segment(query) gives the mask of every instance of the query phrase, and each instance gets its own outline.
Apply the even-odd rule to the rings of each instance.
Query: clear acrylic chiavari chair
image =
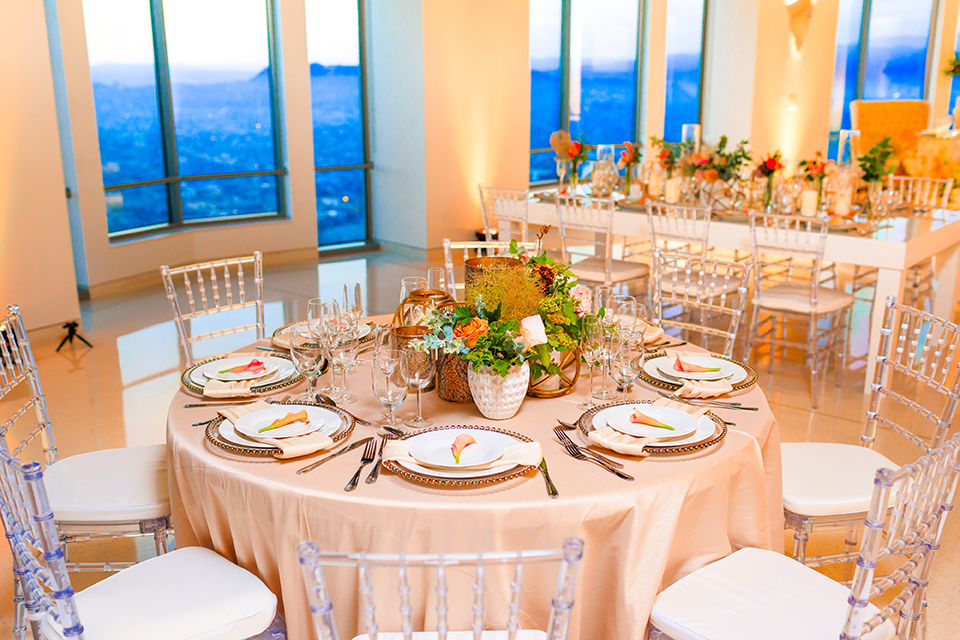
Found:
[[[458,272],[462,275],[462,263],[469,259],[481,257],[511,257],[510,249],[511,241],[476,241],[454,242],[445,238],[443,242],[444,258],[444,269],[446,276],[447,292],[457,300],[462,300],[465,284],[463,279],[457,279]],[[518,242],[518,246],[529,252],[537,251],[537,242]],[[462,254],[459,264],[461,269],[457,269],[458,264],[454,259],[455,254]]]
[[[614,212],[614,203],[612,199],[588,199],[562,194],[557,196],[557,215],[559,224],[564,262],[572,265],[571,269],[580,280],[608,285],[645,278],[649,275],[649,267],[641,263],[613,258],[613,238],[612,227]]]
[[[528,218],[529,190],[510,189],[478,185],[480,196],[483,223],[487,241],[494,240],[492,230],[498,230],[496,240],[505,241],[516,240],[520,242],[528,242]]]
[[[838,373],[837,385],[841,385],[846,353],[846,330],[854,297],[837,289],[824,286],[832,281],[836,285],[836,274],[823,266],[823,260],[828,223],[822,220],[798,216],[763,215],[750,211],[751,249],[755,272],[751,316],[748,335],[747,354],[759,342],[769,344],[769,368],[771,372],[778,347],[803,350],[810,371],[812,408],[817,408],[820,374],[830,354],[834,355]],[[788,338],[788,330],[798,328],[807,339],[802,341]]]
[[[666,330],[679,329],[687,341],[691,332],[700,334],[702,338],[701,346],[710,350],[710,338],[717,338],[723,346],[715,351],[731,358],[748,295],[749,281],[753,265],[749,263],[723,262],[696,255],[656,251],[654,255],[652,281],[660,285],[652,287],[652,303],[655,321]]]
[[[230,639],[282,640],[285,636],[282,618],[276,617],[277,598],[256,577],[209,550],[197,547],[178,550],[146,561],[114,575],[78,593],[73,591],[39,462],[23,463],[9,451],[5,442],[0,442],[0,515],[12,555],[16,587],[17,608],[13,638],[24,640],[28,622],[35,640],[154,637],[158,629],[164,631],[164,637],[181,639],[207,637]]]
[[[926,454],[939,448],[945,442],[960,399],[960,362],[957,351],[960,346],[960,326],[898,302],[892,295],[885,302],[885,311],[869,407],[859,444],[807,442],[781,444],[785,525],[794,532],[794,560],[813,566],[852,561],[855,557],[853,551],[861,521],[870,504],[870,479],[878,467],[895,468],[897,464],[874,449],[880,429],[891,431]],[[814,531],[847,530],[846,551],[830,555],[810,557],[806,552],[808,538]]]
[[[339,636],[335,625],[330,591],[323,567],[355,567],[358,575],[360,596],[359,607],[363,632],[356,639],[417,640],[482,640],[546,639],[559,640],[566,638],[571,619],[578,570],[583,551],[583,540],[568,537],[561,549],[487,553],[394,555],[361,553],[347,554],[322,552],[316,542],[306,541],[297,547],[317,637],[322,640],[337,640]],[[542,562],[560,562],[546,632],[520,628],[525,574],[531,570],[527,565]],[[396,573],[397,592],[389,598],[398,604],[399,631],[381,632],[374,593],[374,579],[371,569],[388,568]],[[434,575],[435,631],[414,632],[414,619],[428,617],[419,611],[412,585],[425,585],[411,569],[431,570]],[[465,589],[470,595],[470,613],[463,617],[451,610],[452,602],[462,598],[455,585],[463,586],[464,567],[474,567],[473,583]],[[497,604],[508,603],[505,631],[486,630],[487,620],[491,615],[487,594],[495,594],[491,600]],[[469,630],[451,631],[451,617],[469,621]],[[502,592],[504,574],[499,565],[511,567],[508,592]],[[388,617],[393,612],[385,613],[381,607],[381,617]]]
[[[15,456],[41,457],[35,448],[41,447],[43,460],[58,539],[64,546],[93,540],[126,537],[153,536],[157,554],[165,554],[167,547],[166,536],[171,530],[165,445],[154,445],[97,451],[59,459],[44,395],[30,344],[17,306],[7,306],[8,314],[0,319],[0,397],[6,418],[0,428],[0,439]],[[68,563],[72,571],[118,571],[135,563],[130,561]]]
[[[253,255],[224,260],[193,264],[174,268],[165,265],[160,268],[168,300],[174,316],[181,348],[188,367],[195,364],[193,345],[200,341],[255,330],[257,339],[265,337],[263,294],[262,252],[254,252]],[[193,336],[188,329],[188,321],[221,313],[250,308],[255,309],[255,323],[220,329]],[[246,280],[248,275],[252,275],[253,291],[249,291],[249,286]],[[185,304],[181,304],[178,288],[182,289]]]
[[[920,640],[924,637],[925,595],[947,515],[952,511],[960,470],[960,435],[956,435],[909,465],[875,470],[865,521],[865,532],[857,557],[855,576],[849,589],[812,569],[793,562],[776,552],[744,548],[679,580],[660,594],[655,602],[650,621],[650,640],[718,640],[725,638],[796,640],[835,637],[846,640]],[[879,561],[902,555],[903,560],[892,573],[880,578],[875,571]],[[902,589],[880,609],[869,602],[897,588]]]
[[[928,213],[934,209],[947,209],[953,185],[953,179],[937,179],[920,177],[898,176],[892,174],[887,176],[887,189],[897,194],[898,203],[902,206],[910,208],[913,212]]]
[[[706,257],[709,249],[709,235],[711,212],[710,207],[690,205],[669,204],[657,201],[650,201],[647,206],[647,214],[649,234],[654,249],[672,253],[684,253]]]

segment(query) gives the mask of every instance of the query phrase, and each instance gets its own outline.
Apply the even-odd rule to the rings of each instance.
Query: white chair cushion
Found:
[[[594,282],[606,282],[605,259],[593,256],[572,265],[571,269],[578,279]],[[645,264],[629,261],[618,260],[614,259],[611,263],[611,282],[620,282],[645,277],[649,272],[649,267]]]
[[[132,522],[170,515],[169,493],[165,444],[104,450],[65,458],[48,467],[44,472],[44,479],[55,520],[61,522],[105,523]]]
[[[758,305],[762,308],[801,313],[809,313],[814,310],[820,313],[830,313],[844,308],[854,303],[854,297],[838,290],[823,287],[819,287],[817,306],[813,309],[810,302],[810,285],[803,283],[797,283],[788,282],[775,285],[760,292]]]
[[[809,516],[819,516],[862,513],[868,510],[872,495],[876,470],[883,467],[897,469],[898,465],[876,451],[857,445],[834,443],[804,442],[802,443],[781,443],[784,507],[794,513]]]
[[[86,640],[241,640],[258,634],[269,626],[276,614],[277,598],[257,577],[208,549],[197,547],[188,547],[149,559],[89,587],[77,594],[75,601]],[[63,640],[61,627],[48,616],[40,623],[43,640]]]
[[[546,632],[534,630],[519,630],[516,636],[517,640],[547,640]],[[481,637],[485,640],[508,640],[509,636],[507,631],[483,631]],[[473,640],[473,631],[452,631],[447,633],[448,640]],[[416,632],[412,633],[413,640],[433,640],[438,638],[438,632]],[[378,640],[403,640],[404,635],[400,632],[377,633]],[[355,636],[354,640],[369,640],[370,636],[366,634]]]
[[[651,614],[651,624],[675,640],[834,640],[839,637],[846,618],[849,589],[825,576],[781,554],[766,550],[742,549],[683,578],[658,595]],[[868,635],[863,636],[864,640],[890,640],[896,632],[889,619]],[[876,607],[868,604],[867,620],[878,612]]]

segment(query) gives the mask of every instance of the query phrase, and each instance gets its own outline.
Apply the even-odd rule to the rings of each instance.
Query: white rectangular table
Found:
[[[958,273],[960,266],[960,211],[939,210],[927,216],[890,216],[878,230],[866,235],[851,233],[830,233],[826,244],[824,260],[878,269],[875,300],[871,318],[871,329],[864,390],[867,394],[874,376],[875,362],[873,356],[878,348],[884,309],[883,301],[889,296],[901,298],[907,269],[939,253],[937,264],[937,282],[932,305],[932,314],[952,320],[957,297]],[[751,250],[748,224],[714,220],[710,222],[709,242],[712,247],[745,251]],[[649,234],[646,213],[618,209],[614,215],[613,234],[644,238]],[[529,207],[528,221],[532,225],[557,224],[556,204],[532,200]]]

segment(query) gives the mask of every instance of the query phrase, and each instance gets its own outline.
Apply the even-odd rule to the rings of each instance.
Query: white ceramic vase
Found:
[[[478,372],[471,366],[468,370],[468,382],[474,401],[482,414],[489,419],[498,420],[508,419],[514,416],[522,403],[528,388],[530,379],[530,370],[527,362],[512,367],[506,376],[501,376],[494,372],[492,368],[484,366]]]

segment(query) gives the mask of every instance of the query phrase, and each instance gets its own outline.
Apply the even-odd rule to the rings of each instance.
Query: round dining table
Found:
[[[362,446],[302,476],[295,471],[341,447],[297,459],[251,458],[228,452],[207,441],[204,427],[191,425],[215,416],[217,408],[184,408],[202,397],[182,387],[170,404],[167,432],[170,490],[177,547],[199,545],[213,550],[260,577],[278,597],[291,640],[315,638],[296,548],[304,540],[315,540],[323,551],[350,553],[456,553],[558,548],[567,537],[578,537],[584,541],[569,639],[642,639],[656,594],[686,575],[743,547],[783,549],[783,522],[779,430],[761,389],[756,385],[733,394],[736,400],[759,411],[712,410],[731,424],[720,443],[689,455],[633,457],[603,452],[621,463],[635,481],[626,481],[593,464],[569,457],[552,432],[558,420],[577,421],[589,384],[583,375],[572,394],[552,399],[526,398],[515,417],[498,421],[485,419],[474,404],[455,404],[438,399],[436,391],[423,394],[423,412],[436,426],[473,425],[501,427],[539,441],[559,498],[549,499],[543,477],[535,470],[502,483],[468,488],[450,488],[414,482],[383,469],[376,484],[361,483],[353,493],[343,489],[358,467]],[[364,631],[356,569],[336,567],[325,572],[341,637],[348,638]],[[523,628],[545,628],[556,576],[554,572],[524,574]],[[366,352],[346,385],[359,400],[343,408],[372,422],[384,412],[371,391],[370,352]],[[413,586],[415,623],[429,625],[435,618],[428,576]],[[488,599],[489,628],[504,628],[509,593],[493,593]],[[452,629],[468,629],[472,592],[450,603],[452,619]],[[658,399],[654,388],[638,381],[629,393],[630,400]],[[348,441],[377,434],[377,426],[356,425]],[[404,417],[415,411],[415,397],[411,393],[397,412]],[[274,392],[276,398],[305,392],[306,383]],[[396,575],[380,579],[384,588],[396,592]],[[588,444],[582,433],[569,431],[577,444]],[[380,630],[397,629],[387,617]],[[391,614],[378,608],[378,619]]]

